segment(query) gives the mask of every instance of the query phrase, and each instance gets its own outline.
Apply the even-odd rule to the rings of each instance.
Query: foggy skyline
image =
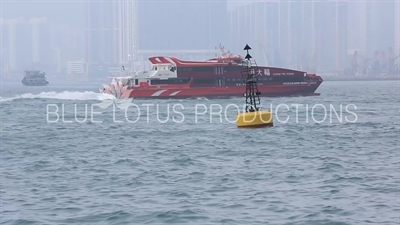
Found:
[[[89,70],[98,74],[116,70],[122,65],[134,64],[133,61],[144,60],[153,53],[145,54],[142,50],[150,50],[156,54],[157,50],[212,50],[221,43],[234,54],[243,54],[241,46],[247,43],[253,46],[255,57],[264,64],[305,70],[328,71],[342,70],[350,66],[354,54],[357,50],[360,62],[368,59],[373,60],[375,56],[389,58],[389,48],[398,56],[400,49],[400,37],[399,0],[387,1],[328,1],[324,2],[300,1],[268,1],[189,1],[182,2],[137,1],[135,9],[138,13],[128,11],[122,12],[117,0],[101,4],[97,1],[61,2],[24,2],[21,8],[21,2],[2,2],[1,14],[2,22],[1,49],[2,59],[1,66],[3,70],[21,70],[34,66],[59,73],[67,71],[72,62],[81,62],[87,64]],[[211,53],[207,54],[188,53],[177,55],[183,58],[205,59],[215,55]],[[124,27],[131,32],[123,33],[119,27]]]

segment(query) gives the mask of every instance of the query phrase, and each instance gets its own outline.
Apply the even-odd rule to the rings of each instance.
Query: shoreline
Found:
[[[333,76],[325,76],[325,78],[322,74],[321,78],[322,76],[323,81],[400,81],[400,75],[391,76],[373,77],[351,77]]]

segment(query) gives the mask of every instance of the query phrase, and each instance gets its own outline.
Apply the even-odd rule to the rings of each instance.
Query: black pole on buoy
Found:
[[[253,67],[253,64],[251,61],[251,56],[248,51],[252,49],[250,47],[247,43],[244,49],[247,53],[245,59],[247,60],[243,64],[242,72],[242,76],[246,86],[246,91],[245,95],[246,99],[246,112],[253,112],[261,110],[261,105],[259,96],[262,94],[258,91],[257,84],[257,78],[255,75],[255,70],[257,66],[255,62]]]

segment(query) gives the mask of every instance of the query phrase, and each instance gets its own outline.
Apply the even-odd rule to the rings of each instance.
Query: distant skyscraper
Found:
[[[302,0],[281,1],[275,0],[266,0],[262,2],[249,2],[245,5],[238,6],[235,11],[231,12],[231,34],[233,42],[242,42],[244,41],[252,43],[257,50],[263,48],[269,65],[275,66],[291,68],[303,70],[311,70],[316,67],[321,70],[326,71],[334,71],[345,68],[348,45],[347,30],[348,22],[347,9],[348,11],[347,1],[341,0],[318,1]],[[254,54],[259,58],[265,58],[255,50]]]
[[[0,67],[0,73],[2,74],[6,73],[3,71],[8,70],[9,66],[9,42],[8,40],[9,36],[9,32],[7,20],[0,18],[0,26],[1,24],[0,31],[0,42],[1,40],[0,47],[1,58]]]
[[[347,1],[343,0],[341,0],[336,2],[336,10],[335,14],[336,22],[336,30],[335,28],[336,36],[336,52],[335,50],[336,56],[336,63],[335,68],[339,70],[342,70],[349,66],[348,63],[349,58],[348,55],[348,35],[347,31],[348,23],[348,12],[347,14],[348,6]]]
[[[134,61],[138,60],[137,49],[138,51],[138,42],[139,44],[138,37],[139,37],[138,32],[138,5],[136,0],[119,0],[119,9],[118,13],[119,17],[119,21],[118,25],[120,29],[119,30],[119,48],[120,50],[119,59],[121,63],[128,63],[132,65]]]
[[[9,66],[11,70],[15,70],[18,69],[17,62],[17,43],[16,43],[18,32],[17,33],[18,27],[22,22],[23,24],[23,19],[21,18],[19,19],[18,19],[7,21],[8,38],[8,45],[7,47]]]
[[[353,51],[357,51],[363,55],[367,54],[367,27],[368,23],[367,16],[368,16],[367,11],[367,5],[365,1],[351,1],[347,3],[348,5],[347,17],[349,18],[347,27],[348,31],[348,46],[349,50]]]
[[[295,69],[305,69],[307,63],[307,59],[312,56],[313,48],[313,44],[312,39],[314,32],[313,33],[312,12],[312,1],[307,1],[300,0],[296,1],[290,1],[290,22],[291,26],[290,30],[292,38],[289,41],[291,47],[290,50],[292,57],[292,64]]]
[[[53,33],[52,24],[47,21],[47,18],[31,18],[29,22],[31,27],[32,49],[32,63],[36,65],[42,65],[40,66],[50,67],[52,63],[53,57]],[[46,68],[41,68],[44,69]]]
[[[118,3],[124,0],[116,1],[99,1],[87,0],[85,12],[86,18],[86,42],[85,61],[92,65],[113,64],[119,62],[118,53],[119,48],[118,41],[120,21],[118,17],[119,13]]]
[[[396,34],[395,35],[395,52],[398,54],[400,54],[400,0],[396,0],[395,5],[395,24],[395,29],[394,29]]]
[[[109,75],[111,70],[127,64],[131,65],[137,60],[138,38],[138,7],[137,0],[96,1],[91,0],[87,0],[86,5],[86,49],[85,60],[88,64],[90,76],[102,76]]]
[[[59,73],[65,71],[67,67],[67,62],[71,60],[82,60],[85,54],[88,50],[85,45],[85,30],[81,28],[72,27],[68,25],[54,25],[54,37],[53,60],[56,69]]]
[[[7,59],[10,70],[23,70],[28,67],[32,67],[32,34],[28,23],[22,18],[15,18],[17,19],[12,19],[4,21],[4,31],[7,35],[7,42],[4,42],[2,47],[8,54]]]
[[[347,51],[347,1],[341,0],[336,0],[334,1],[321,1],[315,2],[315,22],[316,26],[315,28],[317,33],[316,40],[318,44],[316,57],[318,60],[318,66],[320,71],[335,71],[344,69],[346,67]]]
[[[397,1],[370,1],[372,2],[367,2],[370,15],[369,24],[369,29],[367,34],[369,41],[369,50],[368,52],[371,57],[377,51],[381,51],[385,50],[389,47],[393,46],[395,42],[395,29],[396,17],[395,13],[396,9],[395,6]]]
[[[229,28],[230,26],[229,32],[229,36],[230,40],[229,44],[231,47],[231,48],[236,45],[238,38],[238,12],[237,10],[233,10],[228,12],[229,16]],[[231,50],[233,50],[232,48]]]
[[[140,29],[140,50],[171,50],[212,49],[220,44],[227,46],[229,41],[229,25],[226,0],[186,0],[164,1],[159,1],[139,0],[140,10],[140,21],[139,25]]]
[[[279,33],[280,28],[279,25],[279,2],[273,1],[269,1],[267,2],[257,2],[253,3],[249,2],[246,5],[244,2],[231,10],[229,13],[230,17],[230,30],[231,48],[229,49],[232,53],[243,54],[243,48],[245,44],[249,44],[253,48],[253,52],[252,56],[257,59],[257,62],[263,64],[276,65],[278,64],[275,52],[280,49],[279,42],[280,38]]]

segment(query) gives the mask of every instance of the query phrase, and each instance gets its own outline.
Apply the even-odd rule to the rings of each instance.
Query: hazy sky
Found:
[[[83,27],[82,21],[84,17],[84,4],[85,4],[83,0],[1,0],[1,6],[0,17],[7,19],[16,18],[21,16],[27,19],[34,17],[40,17],[44,16],[48,17],[50,21],[63,24],[67,24],[75,26]],[[228,0],[228,10],[233,9],[234,7],[250,3],[253,0]],[[146,0],[149,1],[155,1],[153,0]]]
[[[27,19],[34,17],[42,17],[44,16],[49,18],[49,21],[62,24],[67,24],[75,26],[83,27],[84,9],[84,1],[68,0],[55,0],[51,1],[39,0],[23,0],[25,1],[17,0],[1,0],[1,6],[0,17],[7,19],[15,18],[19,17],[23,17]]]

